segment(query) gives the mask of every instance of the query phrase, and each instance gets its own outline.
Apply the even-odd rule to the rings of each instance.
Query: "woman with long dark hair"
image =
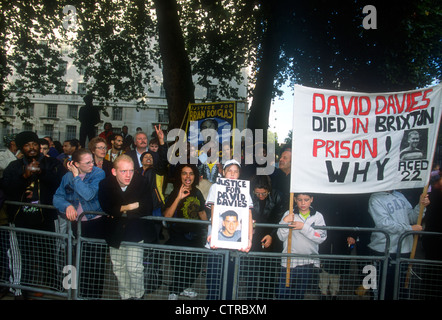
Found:
[[[167,199],[163,211],[164,217],[172,217],[196,220],[208,220],[205,210],[205,200],[201,192],[197,187],[199,180],[199,173],[197,167],[191,164],[182,164],[177,167],[176,173],[176,177],[173,191]],[[170,294],[168,299],[177,299],[178,295],[181,294],[191,297],[196,297],[197,294],[189,287],[195,280],[201,271],[201,255],[197,253],[181,252],[172,252],[170,259],[174,272],[174,278],[172,283],[169,288]],[[203,224],[174,222],[169,225],[169,239],[166,244],[175,246],[198,247],[203,247],[205,242],[206,232],[206,228]]]

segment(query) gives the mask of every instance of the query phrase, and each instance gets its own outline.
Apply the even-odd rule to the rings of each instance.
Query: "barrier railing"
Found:
[[[403,300],[442,300],[442,260],[435,260],[434,256],[441,257],[440,252],[441,248],[437,244],[442,244],[442,233],[418,231],[407,231],[399,237],[397,252],[397,258],[395,262],[394,299]],[[400,255],[405,239],[412,236],[420,238],[418,243],[420,250],[412,260],[409,254]],[[423,248],[427,242],[432,248]],[[431,254],[428,258],[425,251],[431,251]]]
[[[305,256],[294,254],[251,252],[247,253],[231,250],[184,247],[161,244],[135,243],[121,243],[133,247],[138,257],[142,256],[142,289],[145,299],[212,299],[216,300],[229,299],[322,299],[326,297],[340,299],[384,299],[386,282],[386,265],[389,261],[388,243],[389,239],[388,234],[382,230],[371,228],[348,228],[327,226],[318,228],[325,229],[328,233],[344,231],[362,233],[382,232],[385,236],[387,243],[384,254],[375,256],[365,255],[354,251],[346,255],[322,254]],[[11,275],[19,271],[9,267],[9,261],[2,261],[0,265],[0,285],[12,288],[46,293],[62,299],[120,299],[122,295],[109,248],[103,239],[87,238],[82,235],[81,222],[76,223],[75,236],[70,222],[66,233],[55,233],[4,226],[0,227],[1,246],[11,252],[10,242],[14,235],[21,240],[20,250],[14,253],[20,255],[26,267],[16,282]],[[287,291],[283,284],[287,271],[281,265],[281,260],[288,259],[316,259],[318,264],[307,264],[307,268],[301,268],[290,276],[297,289]],[[145,217],[154,221],[199,223],[204,229],[210,222],[173,218]],[[256,223],[256,228],[264,227],[283,228],[288,226]],[[420,262],[440,266],[440,262],[413,260],[413,264]],[[400,263],[409,262],[398,257]],[[12,256],[2,255],[3,260]],[[105,213],[87,212],[101,215]]]

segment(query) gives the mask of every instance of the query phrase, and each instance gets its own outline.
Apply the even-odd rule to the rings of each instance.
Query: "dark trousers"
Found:
[[[224,266],[223,256],[215,255],[209,255],[207,261],[207,269],[206,286],[208,291],[206,298],[208,300],[220,300],[222,297],[223,288]],[[226,295],[226,300],[232,300],[233,294],[233,290],[234,272],[235,268],[236,258],[230,256],[227,267]]]
[[[88,126],[90,127],[85,126],[81,126],[80,129],[80,143],[82,147],[86,148],[87,146],[85,145],[86,141],[86,138],[88,138],[88,141],[91,141],[96,135],[94,126]]]
[[[305,293],[308,288],[312,287],[313,282],[315,273],[315,269],[313,264],[309,264],[307,265],[300,265],[290,269],[290,279],[288,288],[286,285],[286,278],[287,268],[282,266],[280,277],[278,293],[278,299],[291,300],[303,300]]]
[[[170,262],[173,273],[173,280],[169,287],[169,292],[179,295],[184,289],[191,287],[200,273],[202,268],[202,258],[201,253],[195,252],[176,251],[170,254]],[[174,233],[167,242],[168,245],[191,247],[202,247],[200,239],[196,238],[191,241],[184,236]]]

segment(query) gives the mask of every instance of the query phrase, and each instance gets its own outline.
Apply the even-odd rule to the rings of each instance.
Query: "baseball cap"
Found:
[[[233,165],[238,165],[236,166],[241,167],[240,163],[236,160],[234,159],[233,159],[226,161],[226,162],[223,167],[223,169],[226,169],[228,166]]]

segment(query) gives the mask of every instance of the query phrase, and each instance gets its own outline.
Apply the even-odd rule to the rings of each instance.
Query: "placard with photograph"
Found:
[[[249,202],[248,204],[250,186],[250,182],[245,180],[235,180],[223,178],[218,178],[215,185],[216,191],[216,201],[213,205],[214,210],[213,215],[211,238],[211,246],[219,248],[238,249],[244,249],[248,247],[249,217]]]

